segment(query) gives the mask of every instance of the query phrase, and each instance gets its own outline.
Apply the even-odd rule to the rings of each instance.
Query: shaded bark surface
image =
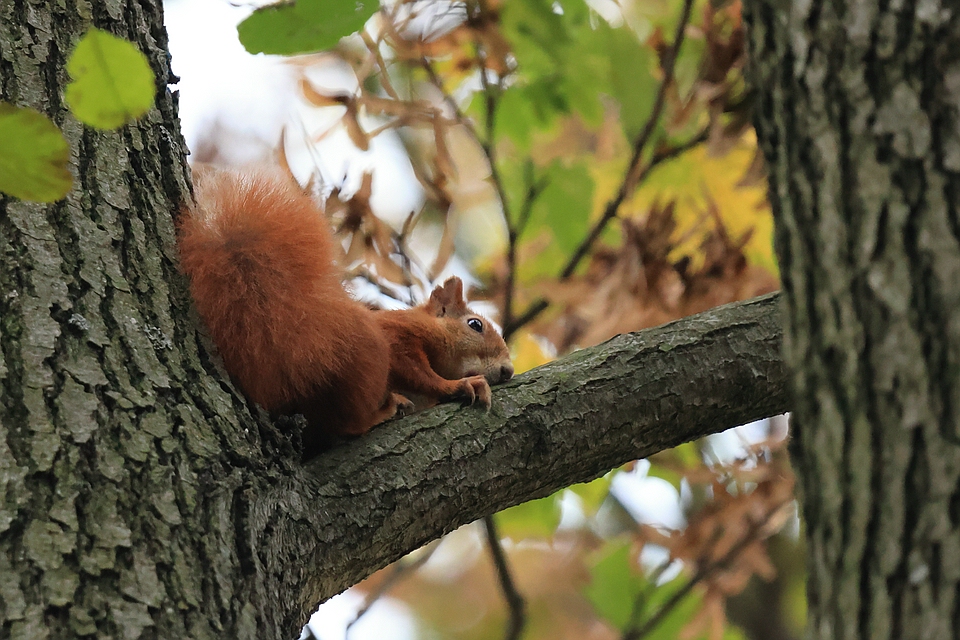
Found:
[[[50,206],[0,199],[0,638],[293,638],[316,604],[425,542],[485,514],[593,477],[634,458],[786,408],[776,298],[768,298],[608,343],[520,378],[495,392],[492,412],[447,406],[385,426],[366,437],[302,465],[293,446],[227,383],[200,332],[175,262],[174,213],[188,193],[183,148],[176,125],[175,101],[166,89],[169,73],[159,0],[117,0],[111,3],[0,1],[0,99],[44,111],[62,128],[71,146],[75,187],[65,200]],[[158,78],[157,105],[139,122],[112,133],[84,129],[64,110],[65,58],[90,23],[132,40],[146,53]]]
[[[0,196],[0,614],[0,637],[223,638],[225,629],[255,628],[257,616],[247,609],[267,601],[239,597],[245,568],[237,547],[233,487],[242,484],[243,473],[263,462],[261,437],[241,398],[221,382],[195,328],[185,287],[175,268],[175,235],[171,215],[188,194],[184,153],[176,122],[176,104],[165,87],[170,77],[160,1],[94,3],[0,0],[0,99],[46,112],[63,131],[70,145],[74,188],[65,200],[47,206]],[[157,77],[157,105],[138,123],[110,133],[84,128],[67,113],[63,100],[66,58],[91,23],[133,41],[146,54]]]
[[[755,122],[768,163],[785,303],[785,351],[795,400],[793,454],[799,475],[808,544],[809,638],[960,638],[960,204],[960,7],[948,0],[901,3],[756,0],[747,4],[753,82],[759,96]]]

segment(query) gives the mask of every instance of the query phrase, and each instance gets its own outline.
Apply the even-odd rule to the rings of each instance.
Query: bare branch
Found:
[[[642,157],[663,111],[667,91],[673,80],[676,60],[683,42],[686,27],[689,21],[693,0],[685,0],[680,19],[675,32],[673,42],[663,61],[664,76],[661,81],[655,101],[649,116],[634,142],[632,155],[616,195],[608,202],[603,213],[561,271],[560,280],[567,280],[574,272],[607,225],[618,213],[623,202],[659,163],[677,156],[707,139],[707,129],[680,145],[660,154],[655,154],[648,164],[641,169]],[[504,336],[510,336],[521,327],[535,319],[549,304],[545,299],[541,298],[531,304],[514,323],[504,322]]]
[[[609,203],[600,219],[596,222],[585,239],[578,247],[561,272],[561,280],[568,279],[593,245],[606,226],[618,213],[623,198],[619,193],[616,198]],[[634,188],[643,182],[656,167],[663,162],[676,157],[705,141],[710,133],[705,129],[685,142],[655,155],[647,165],[637,174]]]
[[[523,204],[516,220],[507,217],[508,236],[507,257],[507,274],[504,292],[504,299],[501,324],[504,328],[503,339],[508,340],[514,331],[507,332],[507,327],[514,325],[513,312],[513,301],[515,290],[517,266],[517,246],[519,238],[528,221],[535,202],[547,185],[546,179],[534,181],[532,173],[532,163],[528,162],[527,181],[527,190]]]
[[[361,29],[359,33],[364,43],[371,55],[380,70],[379,79],[384,90],[393,100],[400,101],[401,99],[391,83],[387,66],[383,58],[379,48],[379,42],[374,40],[365,30]],[[390,17],[384,16],[389,21]]]
[[[427,58],[422,57],[419,61],[421,67],[427,75],[431,83],[440,93],[443,97],[444,102],[454,115],[455,121],[468,129],[472,135],[476,138],[476,132],[472,121],[464,115],[459,106],[450,94],[444,89],[442,80],[437,73],[432,64]]]
[[[663,64],[664,77],[661,81],[651,113],[634,142],[632,156],[617,194],[608,204],[601,219],[608,221],[614,217],[625,198],[633,192],[640,180],[640,162],[645,149],[661,116],[665,103],[667,91],[673,80],[676,60],[683,42],[693,3],[693,0],[685,0],[679,22],[675,31],[673,42],[665,57]],[[569,277],[583,256],[576,257],[570,262],[564,270],[562,278]]]
[[[560,279],[569,278],[608,222],[616,215],[624,201],[654,166],[652,162],[641,172],[640,165],[643,153],[660,119],[667,96],[667,90],[673,82],[673,73],[683,41],[684,33],[690,20],[690,11],[693,6],[693,0],[684,0],[683,8],[671,46],[664,59],[663,66],[663,77],[650,115],[633,144],[633,152],[617,193],[603,211],[603,215],[591,231],[587,239],[577,250],[564,268]]]

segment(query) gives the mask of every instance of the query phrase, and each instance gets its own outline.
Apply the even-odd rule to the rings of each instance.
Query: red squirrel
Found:
[[[399,412],[407,413],[451,398],[491,406],[490,384],[506,381],[514,374],[506,344],[488,320],[470,311],[463,297],[461,280],[454,277],[434,289],[427,303],[406,311],[373,311],[350,297],[341,285],[342,271],[334,264],[335,237],[318,204],[284,174],[263,169],[229,170],[204,167],[194,170],[194,203],[185,206],[178,232],[182,271],[187,275],[195,305],[221,355],[227,372],[248,397],[275,415],[303,414],[308,425],[303,435],[305,454],[310,455],[343,437],[360,435]]]

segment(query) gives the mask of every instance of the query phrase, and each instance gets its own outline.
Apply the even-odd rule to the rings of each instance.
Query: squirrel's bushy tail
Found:
[[[268,409],[310,412],[311,398],[375,409],[383,402],[388,372],[385,355],[389,348],[370,311],[350,298],[341,286],[340,272],[333,262],[334,242],[329,224],[316,204],[282,173],[265,170],[230,171],[205,168],[195,172],[195,203],[187,207],[180,224],[179,237],[182,270],[189,278],[196,307],[219,350],[228,372],[249,397]],[[330,421],[331,432],[350,431],[358,417],[338,414],[349,410],[325,406],[315,408]]]

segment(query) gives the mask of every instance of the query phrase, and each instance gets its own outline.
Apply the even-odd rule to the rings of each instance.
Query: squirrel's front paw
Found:
[[[461,379],[457,394],[464,398],[464,404],[473,404],[478,401],[486,408],[489,409],[492,403],[491,390],[488,382],[482,374]]]

